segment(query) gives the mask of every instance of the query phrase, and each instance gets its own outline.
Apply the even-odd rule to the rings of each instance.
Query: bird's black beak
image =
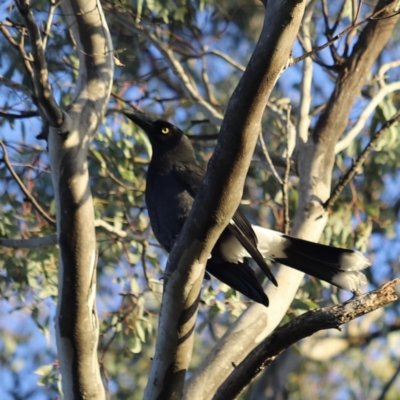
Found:
[[[146,115],[143,113],[138,111],[132,110],[124,110],[123,113],[131,120],[148,134],[151,134],[153,130],[153,125],[156,120],[156,119]]]

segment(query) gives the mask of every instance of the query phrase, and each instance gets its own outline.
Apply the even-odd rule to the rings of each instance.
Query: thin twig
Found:
[[[4,142],[0,140],[0,145],[3,150],[3,157],[2,161],[5,163],[6,167],[24,194],[27,200],[32,203],[42,216],[46,220],[53,225],[57,222],[46,212],[43,209],[40,205],[28,190],[13,168],[10,162],[6,148]]]
[[[368,156],[374,148],[384,133],[393,125],[400,120],[400,110],[391,119],[385,122],[366,147],[353,165],[339,182],[333,191],[330,197],[324,204],[324,208],[327,210],[332,207],[345,187],[353,178],[357,171],[365,161]]]
[[[38,98],[38,102],[41,106],[50,125],[56,127],[61,125],[63,121],[63,114],[56,101],[53,95],[49,80],[49,75],[43,45],[38,27],[28,2],[25,0],[17,0],[16,4],[22,17],[23,17],[28,31],[32,47],[34,71],[34,83]]]
[[[215,50],[210,50],[205,54],[215,55],[221,58],[231,65],[235,68],[242,72],[244,72],[246,67],[238,63],[226,54],[214,49]]]
[[[33,88],[34,89],[33,81],[34,77],[34,75],[32,67],[30,63],[33,61],[32,57],[28,56],[24,48],[24,37],[22,33],[21,37],[21,41],[20,44],[17,43],[8,30],[4,24],[0,24],[0,31],[1,31],[3,35],[14,48],[20,53],[23,63],[25,70]],[[35,98],[34,96],[33,99]]]
[[[372,15],[357,23],[353,23],[347,28],[335,36],[330,40],[324,44],[315,48],[312,50],[292,60],[288,66],[288,68],[302,61],[306,58],[312,56],[317,53],[321,51],[331,45],[346,34],[371,20],[376,20],[378,16],[384,12],[392,4],[389,4],[381,9],[372,14]],[[399,12],[397,12],[385,18],[391,18],[399,14]]]
[[[288,181],[290,169],[290,161],[289,142],[290,120],[291,106],[287,106],[287,111],[285,132],[286,152],[286,166],[283,180],[282,185],[283,206],[284,216],[284,233],[287,234],[289,233],[290,224],[289,211],[288,188]]]
[[[260,132],[259,138],[262,150],[267,162],[269,165],[273,174],[277,180],[280,185],[283,185],[282,179],[280,177],[275,168],[268,151],[263,137],[262,132]]]
[[[0,83],[13,90],[16,92],[20,92],[27,97],[31,99],[33,98],[33,94],[31,90],[27,87],[17,82],[12,81],[9,79],[5,77],[0,75]]]
[[[387,85],[382,86],[380,90],[370,101],[366,107],[362,112],[358,118],[357,122],[335,146],[335,154],[337,154],[349,146],[356,137],[362,130],[364,127],[366,122],[372,113],[387,95],[400,90],[400,82],[394,82]]]
[[[156,291],[155,291],[151,282],[151,278],[148,272],[147,265],[147,254],[148,242],[143,240],[142,244],[143,248],[142,249],[141,260],[142,262],[143,272],[147,285],[149,289],[153,294],[156,300],[160,303],[159,293],[158,295]]]
[[[19,114],[14,114],[7,112],[0,111],[0,117],[7,119],[13,120],[20,119],[32,118],[33,117],[39,116],[39,113],[36,111],[21,111],[21,113]]]
[[[57,2],[53,1],[55,0],[50,0],[50,7],[48,17],[46,24],[46,26],[43,33],[43,49],[45,50],[47,46],[47,42],[51,32],[51,28],[56,8],[61,4],[61,1]]]
[[[144,242],[146,238],[147,234],[145,233],[139,234],[135,234],[131,232],[127,232],[124,230],[119,229],[101,219],[96,219],[94,223],[95,227],[101,227],[105,229],[108,233],[112,233],[116,235],[120,238],[123,238],[131,241]]]
[[[204,87],[206,91],[207,97],[209,102],[214,105],[218,105],[218,103],[214,95],[212,90],[212,86],[210,84],[209,77],[207,69],[207,60],[205,56],[204,55],[201,59],[202,63],[202,69],[201,74]]]

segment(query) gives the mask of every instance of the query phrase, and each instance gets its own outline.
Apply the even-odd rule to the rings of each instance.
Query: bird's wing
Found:
[[[197,195],[198,190],[202,183],[204,178],[205,172],[200,166],[192,163],[180,163],[174,166],[174,172],[185,189],[191,194],[193,198]]]
[[[234,215],[227,228],[229,232],[233,234],[240,243],[247,251],[262,270],[275,286],[278,286],[278,284],[268,265],[266,263],[263,256],[260,252],[257,246],[258,240],[256,235],[250,223],[241,212],[237,210]]]
[[[270,269],[257,247],[258,242],[257,237],[250,223],[238,209],[234,215],[227,228],[229,232],[235,236],[240,243],[247,251],[275,286],[278,286],[277,282]],[[183,185],[193,197],[195,197],[204,178],[205,172],[199,165],[181,163],[175,166],[174,171]]]

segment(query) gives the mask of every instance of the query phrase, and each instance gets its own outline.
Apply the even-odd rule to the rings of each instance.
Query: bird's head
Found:
[[[162,143],[164,146],[168,144],[173,144],[179,141],[183,135],[183,132],[177,127],[164,120],[158,119],[153,118],[142,113],[137,111],[123,111],[125,115],[144,131],[148,136],[153,147],[154,148],[158,148]]]

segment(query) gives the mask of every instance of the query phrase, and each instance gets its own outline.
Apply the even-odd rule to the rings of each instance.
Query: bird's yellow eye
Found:
[[[168,134],[170,130],[168,129],[170,128],[164,127],[161,129],[161,132],[164,134]]]

